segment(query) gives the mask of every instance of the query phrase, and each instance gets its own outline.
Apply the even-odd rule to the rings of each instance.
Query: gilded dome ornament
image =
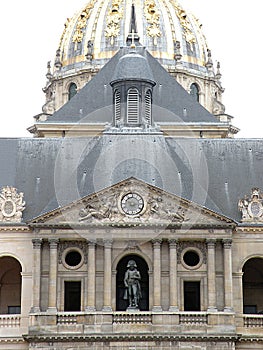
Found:
[[[176,14],[180,22],[182,29],[183,27],[183,32],[185,40],[189,43],[192,50],[193,50],[193,44],[197,43],[196,42],[196,39],[192,29],[191,24],[188,18],[186,13],[178,3],[176,0],[171,0],[171,2],[173,5],[175,9]]]
[[[72,41],[73,42],[75,43],[75,50],[77,44],[82,42],[84,36],[84,32],[87,25],[87,20],[89,19],[91,12],[92,8],[93,9],[95,1],[93,0],[91,2],[87,4],[87,5],[81,13],[79,17],[78,17],[76,29],[73,36]]]
[[[147,35],[153,38],[153,43],[156,47],[157,43],[157,38],[161,36],[160,23],[160,14],[156,7],[155,1],[151,0],[145,0],[145,4],[144,11],[145,17],[149,25],[147,28]]]
[[[115,0],[112,5],[112,6],[108,12],[106,20],[107,24],[107,27],[105,31],[105,37],[109,39],[110,39],[110,43],[113,47],[114,43],[114,39],[119,35],[120,31],[120,20],[122,19],[123,15],[123,10],[120,8],[121,0]]]

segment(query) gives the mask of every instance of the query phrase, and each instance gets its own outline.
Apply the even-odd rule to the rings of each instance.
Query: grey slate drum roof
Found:
[[[158,123],[179,123],[214,123],[219,124],[217,118],[210,113],[203,107],[186,91],[182,87],[161,65],[147,50],[142,47],[136,47],[136,54],[131,54],[131,58],[136,67],[136,55],[137,57],[139,66],[144,59],[147,64],[142,65],[146,71],[138,70],[139,76],[153,80],[156,84],[153,90],[153,120]],[[109,83],[116,78],[114,75],[115,69],[121,58],[126,57],[130,53],[130,49],[126,47],[120,50],[97,74],[94,78],[90,81],[69,101],[43,123],[111,123],[112,119],[112,88]],[[150,67],[150,70],[146,67]]]
[[[239,199],[250,194],[252,187],[263,188],[263,140],[249,139],[183,139],[165,138],[161,135],[104,135],[96,138],[34,139],[0,139],[0,187],[7,186],[13,186],[25,194],[26,208],[23,214],[25,222],[60,206],[66,205],[75,200],[108,187],[132,176],[171,193],[175,194],[237,221],[241,220],[241,215],[238,211],[237,204]]]

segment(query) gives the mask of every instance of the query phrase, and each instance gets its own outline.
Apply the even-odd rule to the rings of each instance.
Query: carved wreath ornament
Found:
[[[252,188],[250,198],[246,196],[238,202],[238,207],[242,214],[242,222],[263,222],[263,195],[259,189],[257,188]]]
[[[25,208],[25,201],[23,201],[23,193],[18,193],[16,188],[9,186],[3,187],[0,196],[0,221],[3,222],[21,222],[22,220],[22,212]]]

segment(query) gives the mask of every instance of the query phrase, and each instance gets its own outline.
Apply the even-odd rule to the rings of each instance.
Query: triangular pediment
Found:
[[[50,212],[33,219],[30,224],[70,226],[74,225],[117,226],[153,226],[157,225],[174,226],[189,226],[193,227],[210,226],[228,226],[234,223],[232,220],[206,208],[200,206],[190,201],[164,191],[134,178],[130,178],[94,194],[89,195],[61,208],[56,209]]]

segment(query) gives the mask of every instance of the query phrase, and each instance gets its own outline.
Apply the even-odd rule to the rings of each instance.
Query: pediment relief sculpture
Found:
[[[0,222],[9,222],[20,223],[22,220],[22,213],[25,208],[25,201],[23,200],[23,196],[24,196],[22,192],[18,193],[16,188],[9,186],[7,186],[2,188],[0,196]]]
[[[96,201],[87,203],[85,207],[81,208],[79,212],[79,222],[117,222],[121,223],[132,222],[139,222],[144,223],[155,222],[174,222],[181,223],[190,219],[185,216],[187,208],[180,205],[171,199],[165,198],[161,193],[152,193],[148,192],[142,187],[132,188],[128,187],[118,191],[108,197],[98,198]]]
[[[238,203],[238,208],[240,212],[241,210],[242,216],[241,222],[263,222],[263,195],[260,190],[259,188],[252,188],[250,197],[246,196],[242,199],[240,199]]]
[[[191,225],[232,224],[232,220],[222,216],[187,200],[166,192],[160,189],[142,182],[136,179],[131,178],[106,189],[83,198],[62,208],[56,209],[33,220],[32,223],[36,223],[80,225],[94,224],[95,225],[132,225],[157,225],[184,224]]]

